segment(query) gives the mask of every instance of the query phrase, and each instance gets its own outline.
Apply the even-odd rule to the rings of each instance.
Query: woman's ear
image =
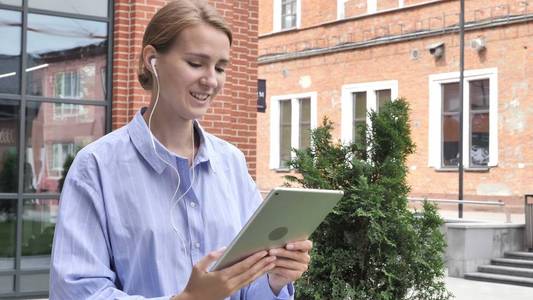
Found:
[[[157,55],[157,50],[151,45],[146,45],[143,49],[143,61],[145,68],[149,70],[153,73],[155,73],[156,72],[155,67],[155,62]]]

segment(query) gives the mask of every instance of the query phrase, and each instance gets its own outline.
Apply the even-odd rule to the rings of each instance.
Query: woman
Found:
[[[257,253],[227,269],[208,273],[208,268],[223,252],[222,247],[228,245],[259,204],[261,197],[247,170],[244,155],[232,145],[205,132],[195,120],[205,114],[214,98],[224,85],[232,38],[231,31],[214,9],[203,2],[191,0],[172,1],[155,14],[146,29],[140,61],[139,80],[144,89],[152,91],[152,100],[148,108],[141,109],[130,123],[87,146],[77,156],[64,183],[52,254],[50,292],[50,299],[143,299],[147,298],[180,300],[193,299],[290,299],[294,293],[291,282],[301,277],[309,262],[310,241],[290,242],[286,247]]]

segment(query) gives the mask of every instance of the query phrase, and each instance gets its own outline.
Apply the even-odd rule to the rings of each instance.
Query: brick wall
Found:
[[[255,176],[256,147],[257,51],[258,19],[258,0],[210,0],[231,26],[234,36],[234,41],[231,51],[231,64],[227,70],[227,80],[223,91],[218,96],[208,113],[201,122],[208,131],[234,144],[242,150],[246,156],[251,175]],[[113,83],[113,96],[112,119],[113,129],[123,126],[130,120],[140,107],[148,105],[150,98],[149,94],[143,90],[137,80],[137,62],[140,54],[143,33],[146,26],[157,9],[164,5],[167,1],[155,0],[115,0],[115,11]]]
[[[398,80],[399,94],[407,99],[411,106],[412,136],[417,146],[416,153],[409,158],[408,165],[410,169],[409,179],[413,196],[447,197],[452,198],[457,197],[458,172],[439,172],[428,166],[428,122],[429,75],[457,71],[459,67],[458,33],[443,33],[435,36],[373,46],[359,49],[279,62],[259,64],[259,76],[267,80],[267,96],[313,92],[318,92],[318,124],[325,115],[335,123],[334,137],[340,138],[341,102],[341,87],[345,84],[390,80]],[[533,168],[533,118],[533,24],[529,22],[480,29],[466,33],[466,69],[498,68],[498,127],[499,149],[498,165],[486,172],[465,172],[465,198],[491,200],[502,199],[518,209],[523,203],[523,193],[532,192]],[[309,29],[262,37],[259,42],[260,54],[266,55],[272,49],[290,52],[298,50],[297,46],[291,46],[298,42],[312,40],[330,40],[334,44],[342,33],[370,31],[373,35],[354,35],[353,39],[364,39],[368,41],[380,36],[379,27],[403,21],[404,29],[436,29],[439,25],[429,22],[433,16],[443,16],[443,12],[452,15],[458,12],[458,1],[439,1],[434,3],[376,15]],[[258,152],[257,181],[261,189],[267,189],[282,184],[285,173],[278,173],[269,169],[270,126],[269,111],[265,114],[259,114],[257,127],[266,129],[258,132],[258,149],[267,149]],[[481,19],[481,15],[497,15],[502,8],[496,8],[500,3],[509,4],[508,10],[518,14],[526,8],[517,1],[486,1],[472,0],[467,2],[467,20]],[[427,50],[427,46],[436,42],[446,42],[445,58],[436,62]],[[487,50],[480,54],[468,47],[468,41],[483,35],[487,42]],[[411,59],[411,52],[415,49],[419,51],[419,59]],[[458,18],[443,18],[447,25],[453,24]]]

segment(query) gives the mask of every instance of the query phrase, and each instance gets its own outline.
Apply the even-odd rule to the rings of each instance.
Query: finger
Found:
[[[284,247],[288,250],[295,251],[293,250],[305,251],[309,251],[312,249],[313,245],[312,241],[308,240],[304,240],[306,241],[300,241],[290,242]]]
[[[269,252],[270,255],[275,256],[279,258],[286,258],[290,259],[304,263],[309,263],[310,259],[310,255],[306,252],[295,251],[291,250],[287,250],[280,248],[276,249],[271,249]]]
[[[267,251],[261,251],[252,255],[244,260],[233,265],[221,271],[222,272],[227,276],[230,278],[243,273],[247,270],[248,270],[255,264],[260,260],[265,257],[268,253]]]
[[[270,256],[264,258],[249,269],[245,272],[231,279],[230,282],[237,285],[241,287],[246,285],[250,283],[255,280],[262,275],[271,270],[276,266],[274,262],[276,259],[276,257]]]
[[[207,271],[208,267],[218,259],[223,254],[225,249],[219,249],[221,250],[214,251],[209,253],[204,257],[196,264],[196,268],[197,268],[202,271]]]
[[[272,274],[285,279],[288,281],[295,281],[301,278],[303,274],[303,272],[290,270],[282,268],[275,268],[268,273]]]
[[[282,259],[278,258],[275,263],[276,264],[276,268],[280,268],[297,271],[303,272],[307,271],[309,265],[305,263],[301,263],[293,260],[287,259]]]

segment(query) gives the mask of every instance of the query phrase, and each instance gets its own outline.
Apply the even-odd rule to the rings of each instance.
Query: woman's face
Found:
[[[160,93],[161,101],[166,102],[162,106],[183,119],[190,120],[204,116],[215,96],[222,88],[225,82],[226,75],[225,70],[229,61],[230,43],[228,37],[224,32],[206,24],[199,24],[185,29],[177,36],[173,46],[167,53],[158,55],[156,65],[161,89]]]

